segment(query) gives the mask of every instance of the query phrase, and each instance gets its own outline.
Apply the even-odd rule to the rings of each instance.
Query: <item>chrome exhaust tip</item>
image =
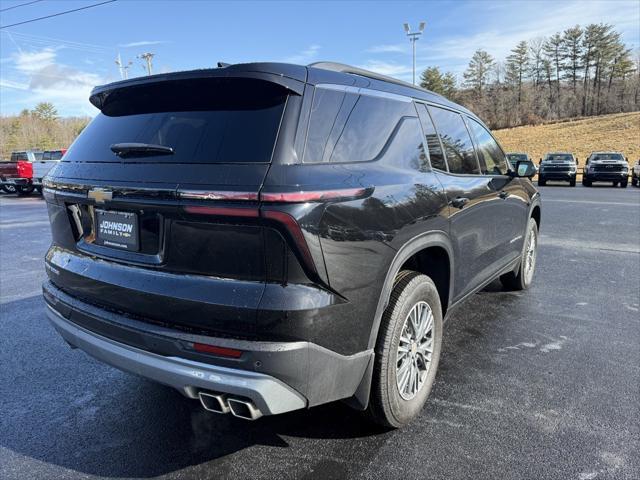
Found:
[[[262,412],[258,409],[252,401],[232,398],[228,398],[228,405],[230,409],[232,414],[237,417],[247,420],[256,420],[262,416]]]
[[[198,396],[199,396],[200,401],[205,410],[210,411],[217,413],[225,414],[230,412],[230,407],[225,394],[220,394],[211,393],[203,392],[199,392]]]

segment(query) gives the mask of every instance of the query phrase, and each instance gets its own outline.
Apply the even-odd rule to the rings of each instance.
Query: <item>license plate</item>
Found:
[[[96,209],[96,244],[131,251],[139,251],[138,218],[136,214],[129,212],[109,211]]]

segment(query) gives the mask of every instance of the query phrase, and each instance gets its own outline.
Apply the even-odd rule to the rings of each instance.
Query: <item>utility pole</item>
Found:
[[[125,66],[122,61],[121,56],[119,51],[118,55],[115,61],[116,65],[118,65],[119,71],[120,71],[121,79],[127,79],[128,77],[128,70],[132,64],[130,60]]]
[[[148,75],[152,75],[152,60],[155,55],[156,54],[152,53],[147,52],[142,54],[137,57],[138,58],[145,60],[147,65],[147,69]]]
[[[409,24],[404,22],[404,28],[405,32],[409,39],[412,44],[413,71],[413,84],[416,85],[416,42],[424,30],[426,24],[423,20],[419,25],[419,28],[417,32],[412,32]]]

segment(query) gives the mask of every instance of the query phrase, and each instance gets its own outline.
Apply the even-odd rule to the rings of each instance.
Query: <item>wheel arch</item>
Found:
[[[446,276],[440,274],[433,278],[441,298],[443,311],[443,317],[449,306],[451,294],[453,291],[454,265],[452,244],[447,234],[443,231],[425,232],[417,236],[403,245],[397,252],[388,269],[378,302],[369,338],[368,348],[373,349],[375,346],[382,317],[389,301],[395,278],[405,265],[411,265],[420,273],[438,272],[425,263],[425,258],[438,258],[436,268],[444,265],[445,259],[448,270]],[[434,256],[423,256],[431,252],[439,252],[440,257]],[[446,289],[446,301],[442,298]]]

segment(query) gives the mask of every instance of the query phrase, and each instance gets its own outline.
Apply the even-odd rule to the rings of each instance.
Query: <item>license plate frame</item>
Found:
[[[140,249],[138,213],[112,210],[95,209],[95,244],[106,247],[125,251],[138,252]]]

